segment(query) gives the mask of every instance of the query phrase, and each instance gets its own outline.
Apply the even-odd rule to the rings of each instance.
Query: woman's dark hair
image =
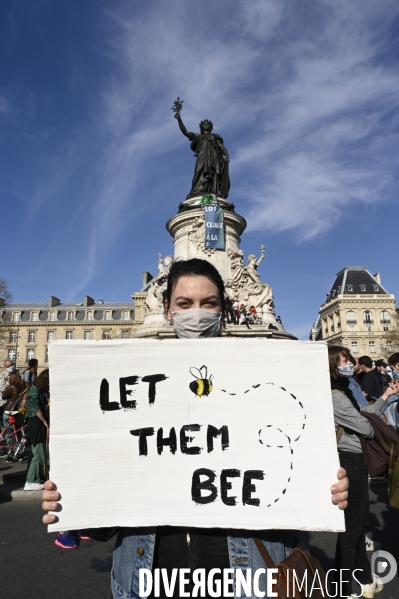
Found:
[[[36,381],[36,385],[40,392],[49,392],[49,369],[44,369],[38,376]]]
[[[196,258],[188,260],[179,260],[173,263],[168,274],[168,280],[164,298],[168,301],[169,307],[170,305],[172,292],[175,288],[178,281],[181,277],[188,276],[204,276],[211,280],[218,288],[221,303],[224,307],[224,300],[225,288],[223,280],[218,270],[208,261]]]
[[[34,358],[28,361],[28,368],[32,368],[33,367],[37,368],[38,364],[38,360]]]
[[[333,346],[328,346],[328,354],[329,360],[330,376],[335,379],[339,378],[338,364],[340,360],[340,356],[343,355],[347,357],[350,361],[351,355],[348,349],[344,347],[335,345]]]
[[[399,364],[399,352],[396,352],[389,357],[388,362],[390,366],[395,366],[398,362]]]

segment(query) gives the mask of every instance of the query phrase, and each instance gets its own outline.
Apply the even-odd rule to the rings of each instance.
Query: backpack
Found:
[[[360,437],[364,459],[370,476],[376,476],[385,473],[389,467],[391,452],[395,460],[399,455],[399,441],[398,436],[394,427],[384,422],[379,415],[363,411],[362,416],[368,419],[374,430],[374,439],[367,439]]]

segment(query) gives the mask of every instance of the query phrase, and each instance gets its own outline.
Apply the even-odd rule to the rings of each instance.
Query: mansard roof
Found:
[[[378,275],[372,275],[365,266],[348,266],[337,273],[335,280],[327,296],[326,301],[328,301],[339,295],[350,296],[354,294],[368,294],[389,295],[388,291],[384,288],[376,277]]]

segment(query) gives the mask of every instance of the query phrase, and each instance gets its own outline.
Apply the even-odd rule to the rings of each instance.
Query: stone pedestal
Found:
[[[204,207],[200,204],[202,197],[187,199],[179,205],[179,212],[167,220],[166,227],[173,239],[174,247],[173,260],[185,260],[196,258],[208,260],[218,269],[226,285],[226,293],[233,300],[237,299],[248,307],[254,305],[262,321],[261,325],[252,325],[248,328],[244,325],[227,325],[223,333],[229,336],[246,337],[268,337],[274,339],[297,339],[285,330],[283,326],[276,320],[272,293],[269,286],[261,282],[256,268],[264,258],[263,249],[260,260],[253,255],[248,256],[248,264],[244,265],[244,257],[240,248],[241,236],[247,225],[245,219],[234,211],[234,205],[221,198],[217,198],[217,202],[224,212],[226,250],[218,250],[204,247],[205,229],[205,220]],[[159,265],[159,274],[138,294],[132,297],[145,298],[146,308],[143,323],[135,332],[135,337],[143,338],[148,337],[166,338],[175,336],[173,329],[166,320],[161,302],[162,290],[166,288],[166,280],[169,264],[165,266],[160,260]],[[172,257],[166,257],[171,261]]]
[[[204,232],[205,226],[204,207],[199,205],[201,197],[187,200],[181,204],[179,213],[169,219],[165,225],[173,239],[174,245],[174,260],[187,260],[193,258],[207,259],[217,268],[225,282],[231,277],[230,260],[228,256],[228,250],[238,250],[241,240],[241,236],[247,225],[245,219],[234,211],[233,205],[225,200],[218,198],[218,202],[224,211],[226,250],[222,251],[204,247]]]

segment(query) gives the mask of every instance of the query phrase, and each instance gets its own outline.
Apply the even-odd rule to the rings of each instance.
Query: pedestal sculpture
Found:
[[[245,265],[244,254],[240,248],[241,236],[246,227],[246,220],[234,211],[234,205],[220,197],[216,200],[224,211],[226,251],[205,247],[205,229],[204,206],[200,205],[203,196],[183,201],[180,205],[179,212],[167,221],[166,227],[173,239],[174,247],[174,257],[168,256],[158,262],[158,275],[152,279],[140,293],[133,296],[137,302],[145,294],[146,309],[143,323],[135,333],[135,337],[173,337],[174,333],[164,316],[162,301],[163,293],[166,288],[167,275],[173,260],[187,260],[193,258],[200,258],[210,261],[220,272],[225,283],[227,296],[232,302],[237,301],[247,307],[254,306],[262,324],[246,326],[227,324],[225,331],[230,336],[255,336],[296,339],[292,335],[285,331],[281,323],[276,321],[273,296],[271,287],[261,281],[258,267],[264,259],[264,246],[259,259],[253,254],[249,255]]]
[[[200,133],[191,133],[185,127],[180,117],[183,101],[178,98],[172,107],[181,132],[190,140],[196,161],[191,190],[179,207],[179,211],[167,221],[166,227],[173,239],[174,247],[174,256],[167,256],[163,261],[159,256],[158,267],[158,275],[148,282],[141,291],[133,295],[137,314],[144,312],[143,324],[136,330],[135,337],[165,337],[174,336],[174,331],[165,319],[162,300],[167,281],[168,272],[173,260],[187,260],[193,258],[201,258],[209,261],[218,269],[225,283],[227,297],[233,302],[244,304],[247,308],[254,307],[261,323],[249,327],[231,324],[226,325],[223,332],[232,336],[257,336],[296,339],[285,331],[280,321],[276,321],[273,296],[270,286],[260,280],[258,267],[264,259],[264,247],[261,248],[261,255],[259,259],[253,254],[249,255],[245,265],[243,252],[240,248],[241,236],[246,227],[246,220],[235,212],[233,204],[227,200],[230,185],[228,164],[230,159],[221,136],[213,132],[213,123],[207,119],[200,122]],[[225,246],[223,250],[205,247],[205,216],[204,199],[210,199],[216,205],[223,209]]]

